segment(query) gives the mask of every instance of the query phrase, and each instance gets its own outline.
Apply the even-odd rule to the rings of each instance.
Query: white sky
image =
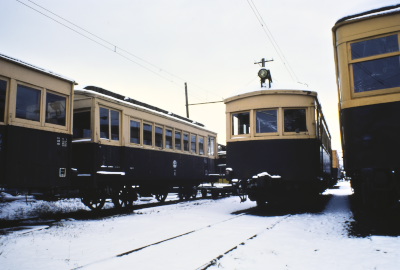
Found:
[[[95,85],[185,116],[184,82],[188,83],[189,103],[195,103],[221,100],[238,91],[259,87],[258,66],[253,64],[262,58],[275,59],[266,65],[271,71],[273,80],[280,83],[297,81],[308,85],[310,90],[317,91],[333,138],[333,149],[340,149],[337,104],[337,91],[335,77],[331,28],[338,19],[355,11],[397,3],[392,0],[337,0],[333,1],[309,0],[298,1],[294,0],[207,0],[201,1],[172,0],[1,0],[2,13],[0,27],[1,34],[0,53],[5,54],[74,79],[79,83],[78,88],[87,85]],[[190,118],[202,123],[219,133],[219,143],[225,143],[225,107],[223,103],[190,106]],[[294,72],[297,79],[292,79],[250,7],[253,2],[286,59],[286,63]],[[44,8],[76,25],[72,25],[38,6]],[[45,16],[55,19],[75,30],[70,29]],[[76,27],[84,29],[104,40],[99,39]],[[79,35],[76,31],[88,36],[96,42]],[[25,5],[33,7],[47,16],[41,14]],[[109,42],[117,47],[116,54]],[[124,53],[122,49],[131,54]]]

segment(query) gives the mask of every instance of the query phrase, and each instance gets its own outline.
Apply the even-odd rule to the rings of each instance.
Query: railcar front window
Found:
[[[3,80],[0,80],[0,122],[4,122],[5,108],[6,92],[7,86],[7,82]]]
[[[91,138],[92,133],[91,132],[91,116],[90,111],[85,111],[87,112],[80,112],[74,113],[73,132],[73,137],[76,138]]]
[[[213,156],[215,155],[215,137],[213,137],[209,136],[208,139],[208,155]]]
[[[16,117],[18,118],[35,121],[40,121],[40,112],[41,108],[40,104],[41,98],[41,91],[36,89],[21,85],[18,85],[17,90],[16,113]]]
[[[49,123],[64,126],[66,125],[66,97],[50,93],[47,93],[46,96],[46,120],[45,118],[46,123]]]
[[[274,133],[278,131],[277,118],[277,110],[261,110],[256,112],[256,132],[259,133]]]
[[[399,45],[398,34],[351,43],[351,47],[352,67],[354,87],[354,92],[357,93],[389,88],[400,87],[400,64]]]
[[[146,145],[152,146],[152,125],[150,124],[143,124],[143,144]]]
[[[390,36],[382,37],[363,41],[354,43],[351,44],[352,59],[357,59],[371,56],[399,51],[398,35],[392,35]]]
[[[250,134],[250,114],[249,112],[245,112],[243,113],[236,113],[232,115],[232,135]]]
[[[189,151],[189,134],[185,133],[184,133],[183,137],[184,147],[184,151]]]
[[[172,130],[170,129],[166,129],[166,135],[165,146],[167,149],[171,149],[173,148],[172,139],[173,141],[172,136]]]
[[[181,139],[182,138],[181,133],[180,131],[175,131],[175,149],[178,150],[182,150],[182,146]]]
[[[163,128],[161,127],[156,126],[155,129],[155,146],[158,147],[162,148],[163,146]]]
[[[362,62],[357,63],[353,64],[354,82],[354,86],[355,92],[362,92],[396,87],[400,87],[400,56],[394,56],[392,57],[382,58],[380,59]]]
[[[136,144],[140,144],[140,136],[141,132],[140,127],[140,122],[138,121],[131,120],[130,123],[130,134],[131,132],[130,138],[130,142]]]
[[[284,131],[287,132],[294,132],[298,133],[299,132],[303,132],[307,131],[306,120],[306,110],[304,109],[285,109],[284,112]]]
[[[197,135],[193,135],[192,133],[191,138],[191,152],[196,153],[197,153]]]

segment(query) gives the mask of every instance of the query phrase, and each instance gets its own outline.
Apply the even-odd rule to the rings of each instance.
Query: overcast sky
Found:
[[[273,59],[267,66],[271,71],[274,82],[296,84],[301,88],[317,91],[333,138],[333,148],[340,149],[337,104],[337,91],[335,77],[331,28],[337,20],[346,15],[365,9],[387,5],[400,2],[391,0],[336,0],[332,1],[306,0],[118,0],[2,0],[0,53],[16,58],[63,75],[76,81],[79,88],[89,85],[95,85],[185,116],[184,82],[188,83],[189,103],[220,101],[238,92],[259,87],[258,71],[260,66],[253,64],[262,58]],[[223,103],[190,106],[190,117],[219,133],[219,143],[225,143],[225,107]],[[272,45],[271,34],[276,43]]]

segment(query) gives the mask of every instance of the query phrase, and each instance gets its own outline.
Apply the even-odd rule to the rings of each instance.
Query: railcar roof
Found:
[[[225,103],[244,98],[249,97],[260,95],[277,95],[275,94],[284,95],[299,95],[312,96],[316,98],[317,98],[317,92],[308,90],[293,90],[291,89],[283,90],[263,89],[259,90],[245,93],[230,97],[225,99],[224,102]]]
[[[115,99],[121,102],[126,103],[132,106],[140,108],[158,113],[168,117],[177,119],[199,127],[205,128],[203,124],[182,116],[173,113],[154,106],[119,94],[99,87],[93,86],[87,86],[82,89],[78,89],[74,90],[78,93],[80,92],[85,93],[91,93],[96,95],[100,95],[104,96],[108,98]]]
[[[345,16],[338,20],[335,24],[336,25],[343,22],[346,22],[358,19],[360,19],[375,16],[383,15],[393,13],[400,12],[400,4],[393,4],[395,5],[391,5],[363,11]]]
[[[18,59],[2,54],[0,54],[0,59],[3,59],[10,62],[29,68],[52,76],[55,77],[59,78],[72,83],[74,84],[78,84],[72,79],[68,78],[64,76],[43,68],[35,66]]]

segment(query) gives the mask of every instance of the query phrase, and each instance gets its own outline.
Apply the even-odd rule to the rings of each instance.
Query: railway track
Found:
[[[153,202],[136,204],[129,208],[114,208],[103,209],[99,211],[84,210],[80,210],[68,212],[62,212],[48,213],[31,218],[17,219],[0,219],[0,235],[6,235],[13,232],[25,233],[25,231],[30,232],[34,230],[40,230],[48,228],[54,224],[64,220],[93,220],[128,215],[133,214],[135,211],[148,208],[162,206],[177,204],[185,201],[178,199],[174,200],[170,200],[162,202]],[[208,199],[212,197],[203,198],[199,197],[188,200],[190,201],[194,201]]]
[[[229,218],[188,231],[139,247],[135,247],[130,250],[116,254],[113,256],[73,268],[74,270],[81,269],[96,269],[101,266],[107,268],[109,263],[114,268],[119,268],[119,264],[124,264],[130,261],[134,262],[132,266],[140,260],[153,257],[156,258],[157,252],[172,252],[170,257],[173,262],[174,254],[178,253],[183,257],[189,257],[201,261],[201,263],[193,262],[196,265],[201,265],[199,267],[175,265],[176,269],[188,269],[192,268],[198,270],[204,270],[215,264],[221,258],[239,246],[245,244],[259,235],[264,232],[272,229],[277,225],[292,215],[290,214],[283,216],[272,218],[266,225],[261,228],[258,226],[253,227],[248,225],[248,230],[243,231],[243,226],[255,210],[253,208]],[[209,239],[215,236],[216,242],[228,242],[214,250],[215,257],[210,257],[207,251],[208,255],[204,256],[200,259],[197,259],[197,255],[203,252],[195,249],[193,239],[203,238],[199,234],[204,235],[204,239]],[[147,262],[149,269],[164,269],[159,264],[153,260]],[[230,228],[230,233],[223,233],[224,228]],[[169,267],[173,267],[174,263],[166,262]],[[207,246],[203,243],[198,245],[199,248]],[[176,262],[180,259],[175,257]],[[211,248],[209,244],[206,249]],[[234,237],[231,233],[236,234]],[[212,245],[216,243],[208,243]]]

